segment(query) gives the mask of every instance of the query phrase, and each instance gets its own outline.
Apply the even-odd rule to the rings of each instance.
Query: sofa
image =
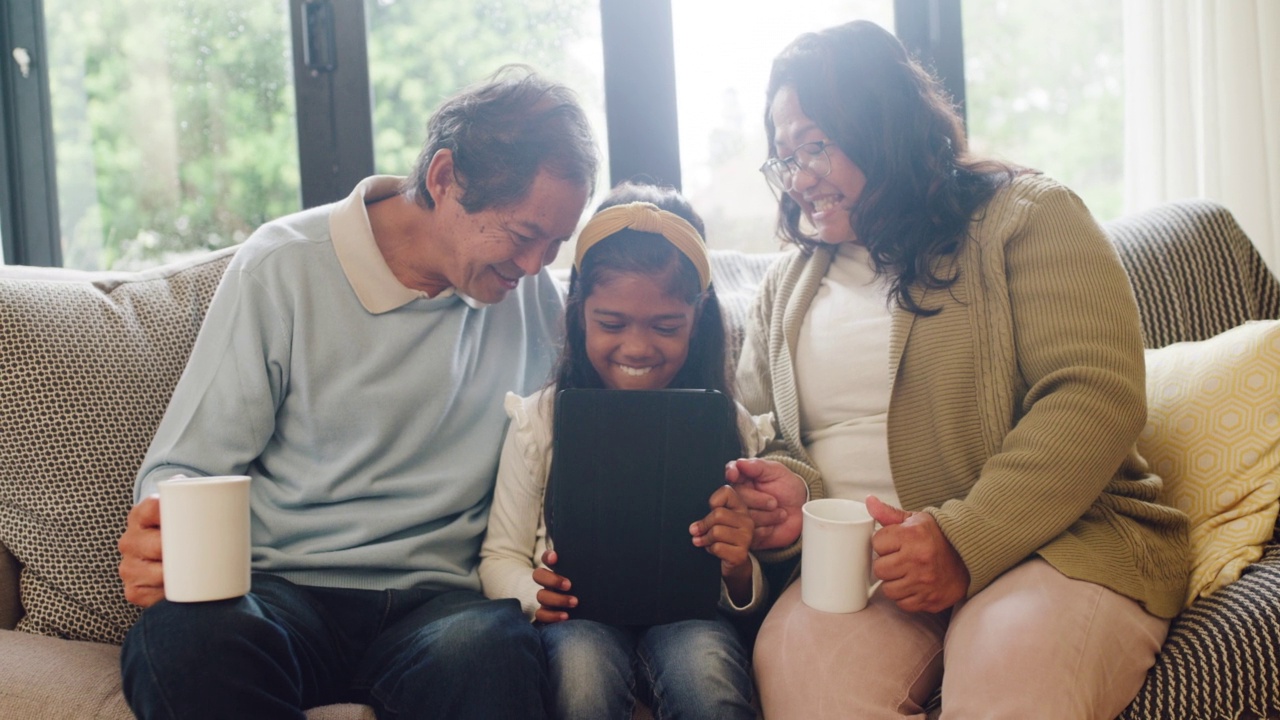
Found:
[[[132,718],[120,691],[117,647],[140,611],[124,602],[117,573],[117,541],[131,503],[133,478],[187,358],[210,297],[236,248],[227,248],[136,274],[0,266],[0,720],[40,718]],[[1197,200],[1171,203],[1104,224],[1134,285],[1148,348],[1205,341],[1248,322],[1280,317],[1280,286],[1225,207]],[[1274,536],[1274,509],[1265,535],[1237,565],[1238,575],[1203,597],[1194,597],[1176,621],[1144,687],[1123,718],[1280,717],[1280,544]],[[731,330],[731,349],[740,348],[742,323],[759,279],[773,256],[715,251],[712,272]],[[311,720],[373,718],[366,705],[337,705],[309,709]],[[1275,402],[1275,384],[1262,390],[1262,402]],[[945,698],[934,698],[933,715]]]

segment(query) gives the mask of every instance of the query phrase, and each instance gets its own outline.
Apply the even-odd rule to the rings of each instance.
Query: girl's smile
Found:
[[[586,347],[588,359],[608,389],[662,389],[670,384],[687,359],[695,312],[693,305],[667,293],[668,277],[633,273],[620,273],[598,283],[584,304]]]

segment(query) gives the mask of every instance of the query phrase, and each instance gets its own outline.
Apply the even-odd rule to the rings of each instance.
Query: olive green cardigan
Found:
[[[930,512],[969,568],[971,596],[1020,561],[1036,553],[1067,576],[1100,584],[1141,602],[1151,614],[1172,618],[1180,609],[1188,573],[1187,518],[1179,511],[1157,503],[1161,485],[1134,448],[1146,418],[1144,357],[1137,309],[1128,279],[1109,240],[1075,194],[1046,176],[1024,175],[1002,189],[975,216],[967,241],[938,268],[959,278],[949,290],[916,292],[921,306],[942,311],[928,318],[894,307],[891,328],[889,370],[893,385],[888,417],[888,447],[894,482],[903,509]],[[834,253],[824,246],[812,254],[790,253],[770,269],[750,314],[738,374],[740,398],[753,414],[775,412],[780,437],[767,451],[806,480],[813,498],[824,496],[823,481],[801,443],[793,358],[800,327]]]

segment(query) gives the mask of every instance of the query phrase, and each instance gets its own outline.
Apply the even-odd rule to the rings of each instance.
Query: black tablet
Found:
[[[556,571],[570,580],[579,604],[569,616],[620,625],[650,625],[713,617],[720,594],[719,559],[692,544],[688,525],[708,514],[710,495],[724,483],[724,465],[737,457],[740,445],[727,398],[718,392],[698,390],[614,390],[572,389],[559,392],[556,399],[553,452],[545,509],[549,537],[558,555]]]

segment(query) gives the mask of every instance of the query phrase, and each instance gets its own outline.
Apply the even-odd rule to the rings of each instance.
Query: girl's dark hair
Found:
[[[729,402],[731,427],[736,428],[736,404],[726,356],[726,336],[723,316],[713,285],[703,291],[697,271],[692,262],[664,237],[658,234],[625,229],[603,239],[589,249],[581,262],[581,270],[572,269],[565,311],[565,339],[559,360],[553,372],[553,381],[558,389],[581,388],[603,388],[604,384],[587,356],[584,304],[597,286],[621,274],[640,274],[663,279],[667,294],[683,299],[696,309],[687,359],[668,387],[715,390],[725,395]],[[705,241],[705,228],[702,220],[683,196],[672,187],[624,181],[614,188],[595,210],[633,202],[648,202],[687,220]]]
[[[961,121],[936,79],[909,56],[899,40],[876,24],[860,20],[799,36],[775,58],[767,88],[765,118],[770,157],[776,157],[774,122],[770,110],[777,92],[786,85],[794,89],[803,111],[865,175],[866,185],[851,209],[851,224],[859,241],[866,246],[878,274],[889,277],[891,292],[900,306],[918,315],[933,315],[939,310],[920,307],[911,295],[912,286],[942,290],[956,283],[955,269],[945,270],[939,260],[957,252],[966,240],[972,216],[1021,170],[1005,163],[970,158]],[[800,230],[801,206],[786,192],[780,199],[778,223],[779,236],[811,253],[820,243]]]
[[[519,203],[527,194],[538,172],[544,169],[557,178],[582,184],[593,195],[599,162],[596,146],[586,116],[571,89],[539,75],[524,65],[507,65],[499,69],[488,81],[467,88],[446,101],[428,120],[428,136],[412,171],[404,181],[400,190],[424,208],[433,209],[436,203],[426,188],[426,176],[431,160],[439,149],[452,150],[456,177],[463,190],[460,202],[467,213]]]

